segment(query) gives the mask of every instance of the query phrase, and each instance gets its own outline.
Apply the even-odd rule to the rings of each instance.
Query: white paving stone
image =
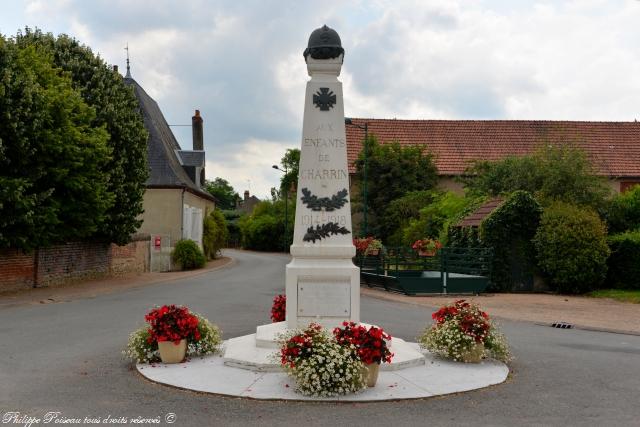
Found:
[[[425,354],[426,364],[393,371],[381,370],[376,387],[367,389],[362,393],[325,399],[310,398],[295,392],[295,383],[282,372],[259,372],[225,365],[224,359],[219,356],[211,356],[193,359],[185,363],[171,365],[157,364],[152,365],[142,364],[136,365],[140,374],[152,381],[172,386],[201,392],[258,399],[351,401],[376,401],[421,398],[473,390],[501,383],[506,380],[509,370],[503,363],[488,359],[479,364],[466,364],[447,361]],[[417,343],[405,343],[407,347],[417,349]],[[255,341],[255,334],[239,338],[251,337]]]

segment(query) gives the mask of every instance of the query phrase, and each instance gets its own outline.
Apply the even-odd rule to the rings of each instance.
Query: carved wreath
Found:
[[[308,227],[307,231],[303,238],[303,241],[307,242],[311,241],[313,243],[324,238],[330,237],[331,235],[346,234],[350,234],[350,231],[344,227],[338,225],[338,223],[330,222],[325,224],[319,225]]]
[[[303,197],[300,198],[303,204],[313,211],[320,211],[324,209],[325,211],[330,212],[343,207],[348,202],[347,198],[348,192],[346,188],[342,190],[330,197],[325,197],[319,198],[311,193],[311,191],[307,188],[303,188],[302,190]]]

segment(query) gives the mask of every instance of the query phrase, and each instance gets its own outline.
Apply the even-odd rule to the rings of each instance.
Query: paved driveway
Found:
[[[60,412],[59,417],[78,418],[148,418],[164,425],[166,414],[175,413],[175,425],[212,426],[293,425],[372,426],[502,425],[507,426],[533,425],[640,426],[640,337],[578,330],[560,330],[522,322],[504,322],[504,329],[511,342],[516,358],[512,365],[512,375],[507,383],[487,389],[448,397],[411,401],[364,404],[338,404],[262,402],[193,393],[149,383],[134,372],[119,354],[129,331],[143,322],[143,315],[152,305],[168,303],[186,304],[219,325],[227,338],[254,332],[256,325],[268,322],[272,296],[283,291],[286,256],[235,251],[227,252],[238,261],[231,266],[196,277],[63,303],[0,308],[0,409],[3,415],[8,411],[20,411],[22,416],[42,417],[48,411]],[[429,321],[431,308],[362,297],[362,316],[364,321],[381,325],[393,334],[405,339],[413,339]]]

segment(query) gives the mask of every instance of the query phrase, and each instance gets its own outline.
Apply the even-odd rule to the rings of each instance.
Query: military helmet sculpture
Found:
[[[309,38],[308,45],[303,54],[306,61],[308,56],[310,56],[314,59],[332,59],[344,54],[344,50],[341,45],[341,40],[337,32],[325,25],[324,26],[313,31]]]

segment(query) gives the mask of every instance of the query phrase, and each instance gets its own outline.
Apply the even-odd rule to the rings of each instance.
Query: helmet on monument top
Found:
[[[308,45],[303,54],[306,60],[309,55],[314,59],[332,59],[344,54],[344,50],[341,45],[341,40],[337,32],[325,25],[324,26],[313,31],[309,38]]]

